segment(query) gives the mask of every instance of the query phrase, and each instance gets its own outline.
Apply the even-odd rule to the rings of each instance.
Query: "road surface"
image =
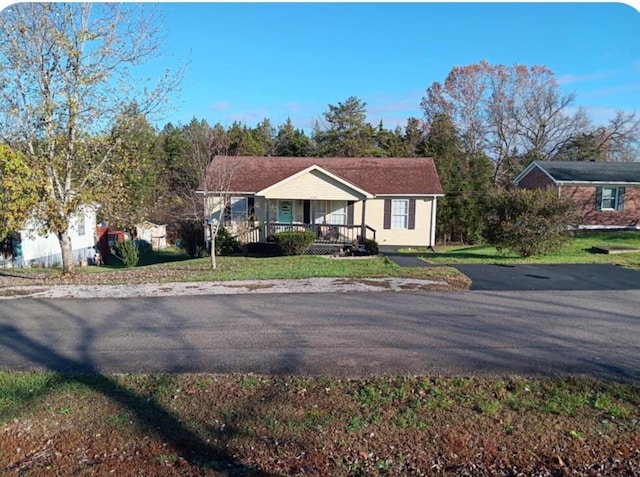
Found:
[[[514,374],[545,376],[582,375],[624,380],[640,380],[640,290],[615,291],[528,291],[416,293],[410,292],[228,295],[86,300],[68,299],[24,299],[3,301],[0,313],[0,370],[49,370],[94,372],[181,372],[305,374],[361,377],[382,374],[404,374],[500,376]]]

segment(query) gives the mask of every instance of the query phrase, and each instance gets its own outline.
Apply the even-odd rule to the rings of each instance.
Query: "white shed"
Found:
[[[157,224],[147,221],[140,224],[136,225],[136,232],[138,240],[143,240],[149,243],[154,250],[159,250],[167,247],[167,243],[166,236],[167,238],[166,224]]]

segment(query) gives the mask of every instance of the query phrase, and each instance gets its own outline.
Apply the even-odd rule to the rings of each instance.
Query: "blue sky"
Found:
[[[406,124],[408,116],[423,117],[418,105],[427,88],[435,81],[443,82],[452,67],[486,60],[492,64],[544,64],[556,73],[563,92],[577,94],[576,105],[585,107],[595,122],[605,122],[617,110],[640,111],[640,13],[628,5],[617,3],[351,3],[162,3],[157,6],[162,13],[167,36],[163,56],[156,61],[163,66],[174,67],[182,60],[189,59],[181,90],[172,101],[172,108],[160,122],[186,123],[194,117],[228,125],[237,120],[251,126],[267,117],[275,127],[290,117],[295,126],[309,131],[314,123],[329,107],[354,95],[367,103],[368,120],[376,125],[381,119],[388,128]]]

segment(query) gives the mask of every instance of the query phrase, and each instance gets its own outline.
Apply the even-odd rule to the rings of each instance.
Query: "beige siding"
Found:
[[[287,180],[268,189],[264,197],[274,199],[301,199],[350,200],[358,200],[362,197],[354,191],[338,181],[318,171],[314,170],[295,178]]]
[[[376,241],[381,245],[414,246],[430,246],[430,238],[431,212],[434,199],[432,198],[416,197],[415,224],[415,230],[401,229],[384,230],[384,198],[370,199],[366,201],[366,214],[365,223],[376,230]],[[359,224],[362,211],[362,202],[355,203],[354,216],[354,222]],[[395,199],[410,199],[413,197],[392,197]],[[368,230],[367,234],[368,238],[370,233]]]

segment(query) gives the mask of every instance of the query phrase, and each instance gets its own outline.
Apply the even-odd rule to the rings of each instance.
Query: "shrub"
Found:
[[[288,256],[295,255],[301,255],[305,253],[309,247],[314,241],[316,237],[315,233],[311,231],[306,231],[302,232],[296,231],[290,232],[281,232],[274,235],[274,240],[278,245],[283,254]]]
[[[517,189],[513,191],[495,195],[489,198],[487,213],[487,225],[485,231],[485,236],[489,242],[495,246],[499,252],[510,250],[518,253],[523,257],[549,253],[558,249],[571,238],[570,226],[575,224],[575,208],[573,202],[567,197],[558,197],[554,191],[541,189],[530,190],[522,189]]]
[[[125,241],[117,243],[114,250],[112,250],[112,254],[121,261],[126,268],[132,268],[137,266],[140,258],[140,253],[134,242],[130,240],[125,240]]]
[[[379,253],[379,249],[378,244],[375,240],[371,239],[365,239],[365,251],[370,255],[376,255]]]
[[[187,220],[179,223],[178,230],[178,236],[180,240],[180,248],[183,249],[190,258],[195,258],[204,257],[206,254],[206,245],[204,235],[204,230],[202,222],[195,220]]]
[[[241,251],[240,246],[236,237],[231,232],[224,228],[220,227],[217,232],[216,237],[216,255],[231,255],[239,253]]]
[[[134,241],[134,243],[135,247],[139,250],[140,254],[140,256],[144,256],[150,254],[152,251],[152,246],[148,241],[140,239],[138,239]]]

